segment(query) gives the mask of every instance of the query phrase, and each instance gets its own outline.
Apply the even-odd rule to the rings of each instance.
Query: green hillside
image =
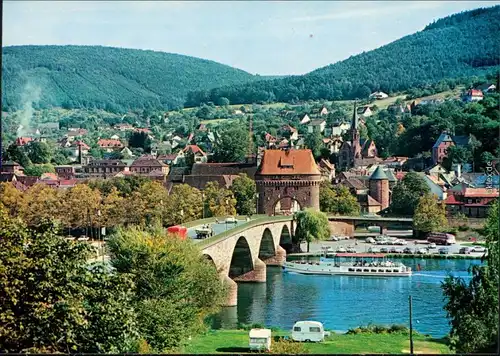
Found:
[[[60,106],[68,108],[91,107],[106,109],[120,109],[150,107],[176,108],[183,105],[187,92],[246,82],[264,78],[215,62],[182,55],[151,51],[94,46],[13,46],[3,48],[2,75],[2,104],[15,110],[21,107],[26,100],[39,100],[40,107]]]
[[[451,80],[455,86],[457,78],[465,78],[473,76],[481,76],[499,69],[500,61],[500,41],[498,35],[500,31],[500,5],[461,13],[441,19],[427,26],[424,30],[402,38],[383,47],[351,57],[343,61],[321,68],[302,76],[293,76],[282,79],[229,86],[206,91],[189,93],[186,106],[197,105],[201,102],[211,101],[215,103],[222,97],[227,97],[232,104],[259,102],[264,103],[278,101],[291,103],[302,100],[316,100],[321,99],[332,100],[365,98],[372,92],[380,90],[389,93],[401,91],[414,87],[423,87],[444,80]]]

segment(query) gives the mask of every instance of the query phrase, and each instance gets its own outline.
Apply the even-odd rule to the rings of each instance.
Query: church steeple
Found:
[[[354,108],[352,120],[351,125],[351,130],[357,130],[358,128],[359,122],[357,112],[357,103],[355,100],[354,104]]]

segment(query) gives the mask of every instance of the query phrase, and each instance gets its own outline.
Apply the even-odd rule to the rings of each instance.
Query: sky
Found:
[[[3,2],[3,46],[36,44],[41,45],[96,45],[153,50],[187,55],[212,60],[248,71],[253,74],[272,75],[303,74],[360,53],[371,50],[418,31],[435,20],[461,11],[500,4],[500,1],[283,1],[122,1],[11,1]]]

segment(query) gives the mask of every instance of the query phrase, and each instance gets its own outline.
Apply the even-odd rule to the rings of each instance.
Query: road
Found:
[[[241,219],[243,220],[237,220],[237,224],[225,224],[224,222],[220,223],[213,223],[209,224],[212,228],[214,230],[215,234],[219,234],[232,229],[238,226],[247,222],[248,221]],[[196,239],[196,234],[195,230],[200,227],[202,225],[198,225],[187,229],[188,237],[192,239],[195,243],[202,241],[204,241],[201,239]]]

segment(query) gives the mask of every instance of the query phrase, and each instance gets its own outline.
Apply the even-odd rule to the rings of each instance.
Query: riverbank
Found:
[[[446,255],[442,254],[394,254],[388,253],[384,255],[388,258],[407,258],[430,259],[481,259],[483,255],[468,255],[450,254]],[[310,252],[308,253],[292,253],[287,255],[287,260],[295,260],[300,259],[304,257],[321,257],[325,255],[317,252]],[[336,253],[328,253],[327,256],[331,258],[335,257]]]
[[[311,354],[402,354],[410,352],[409,336],[404,334],[332,334],[321,343],[303,343],[305,351]],[[223,353],[240,354],[249,352],[248,345],[249,340],[248,331],[242,330],[211,330],[206,333],[196,337],[189,341],[189,344],[177,351],[183,354],[204,354]],[[418,334],[414,336],[414,354],[451,354],[451,351],[442,339],[436,339]],[[272,336],[289,336],[291,333],[284,331],[272,332]]]

